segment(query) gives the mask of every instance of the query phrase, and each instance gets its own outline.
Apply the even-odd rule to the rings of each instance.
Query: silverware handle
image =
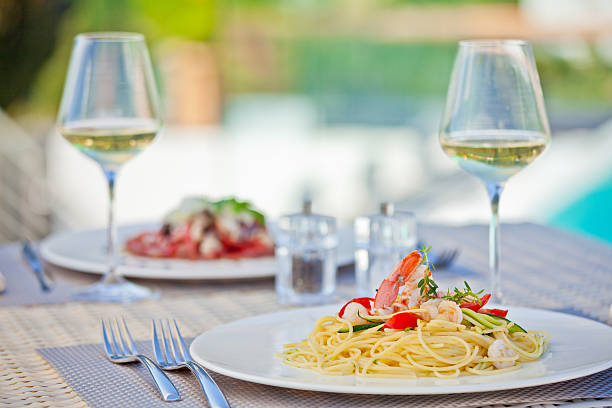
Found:
[[[52,288],[48,278],[45,273],[43,269],[42,264],[34,250],[28,241],[24,241],[22,244],[22,252],[25,258],[28,265],[36,277],[43,292],[49,292]]]
[[[230,406],[221,390],[207,372],[199,365],[193,362],[187,362],[186,365],[192,372],[198,380],[208,401],[211,408],[230,408]]]
[[[151,375],[164,401],[177,401],[181,399],[177,390],[169,378],[154,362],[144,355],[136,355],[136,357],[147,369]]]
[[[41,289],[43,292],[47,292],[51,291],[51,285],[47,282],[46,278],[42,273],[37,271],[38,272],[35,272],[40,284],[41,288]]]

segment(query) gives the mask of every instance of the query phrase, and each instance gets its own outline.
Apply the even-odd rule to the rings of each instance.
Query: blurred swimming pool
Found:
[[[583,234],[594,236],[612,243],[612,172],[607,179],[607,180],[571,204],[548,220],[548,224]]]

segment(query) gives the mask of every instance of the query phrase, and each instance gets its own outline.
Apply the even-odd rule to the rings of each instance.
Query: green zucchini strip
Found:
[[[384,322],[380,322],[382,323],[371,323],[358,325],[354,325],[353,328],[353,332],[355,332],[365,330],[374,327],[380,326],[384,324]],[[350,332],[348,327],[346,328],[342,328],[338,330],[338,333],[346,333]]]
[[[500,317],[492,314],[474,312],[472,309],[462,308],[463,314],[475,320],[482,325],[490,329],[500,326],[506,323],[510,323],[508,331],[512,333],[517,332],[526,332],[522,327],[515,323],[505,318]]]

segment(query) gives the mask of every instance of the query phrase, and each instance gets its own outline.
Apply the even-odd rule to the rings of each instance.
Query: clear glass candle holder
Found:
[[[355,271],[358,296],[373,296],[376,290],[398,262],[406,255],[414,249],[417,241],[417,227],[415,215],[411,212],[393,210],[393,205],[389,203],[383,203],[379,214],[359,217],[354,221],[355,253]]]
[[[335,218],[311,213],[311,204],[305,201],[303,212],[281,217],[278,222],[275,235],[276,245],[277,272],[275,286],[279,302],[287,304],[302,305],[308,305],[326,303],[333,301],[336,289],[337,255],[338,238]]]

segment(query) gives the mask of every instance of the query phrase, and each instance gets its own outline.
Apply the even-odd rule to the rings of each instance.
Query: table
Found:
[[[155,282],[163,291],[161,300],[130,304],[99,304],[71,302],[63,293],[70,284],[94,282],[96,277],[51,267],[58,284],[58,297],[49,299],[40,298],[37,285],[22,293],[20,303],[14,296],[0,295],[0,406],[56,406],[84,407],[89,405],[66,382],[51,365],[36,352],[36,348],[100,343],[99,321],[104,317],[125,316],[135,339],[150,339],[150,322],[152,318],[174,318],[179,319],[184,336],[190,337],[223,323],[257,314],[279,310],[284,307],[276,302],[272,279],[230,282]],[[502,226],[502,279],[509,304],[552,309],[580,315],[611,324],[610,309],[612,302],[612,246],[549,228],[532,224],[512,224]],[[484,285],[487,271],[487,228],[483,226],[450,227],[429,225],[421,227],[421,239],[437,248],[458,247],[462,253],[450,270],[440,271],[436,279],[448,284],[458,284],[467,279],[477,287]],[[20,261],[17,245],[0,246],[0,267],[7,276],[9,291],[17,278],[26,280],[30,273]],[[345,271],[340,274],[343,292],[350,290],[351,274]],[[261,386],[233,380],[236,385],[252,391]],[[255,396],[248,406],[267,406],[266,402],[256,400]],[[297,392],[285,391],[296,398]]]

